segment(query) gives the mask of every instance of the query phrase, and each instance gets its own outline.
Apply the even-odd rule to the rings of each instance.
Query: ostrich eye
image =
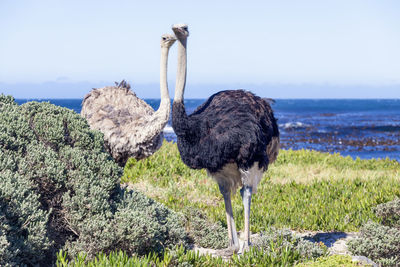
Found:
[[[162,37],[162,39],[164,42],[167,38],[166,37]]]
[[[188,30],[188,27],[186,26],[182,28],[186,31]]]

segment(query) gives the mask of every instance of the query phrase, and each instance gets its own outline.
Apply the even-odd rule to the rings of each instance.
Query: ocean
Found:
[[[400,161],[400,99],[296,99],[278,99],[272,106],[279,125],[281,137],[281,148],[286,149],[310,149],[332,153],[339,153],[344,156],[358,157],[363,159],[380,158],[388,158]],[[19,104],[29,101],[48,101],[56,105],[68,108],[80,113],[82,99],[16,99]],[[206,99],[186,99],[185,103],[188,114],[194,111]],[[177,141],[170,121],[164,130],[164,137],[170,141]],[[157,110],[160,99],[144,99],[148,104]]]

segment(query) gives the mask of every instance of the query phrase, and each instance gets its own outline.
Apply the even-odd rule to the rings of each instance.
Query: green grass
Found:
[[[357,231],[368,219],[379,220],[373,213],[372,208],[381,203],[387,202],[400,196],[400,164],[396,161],[386,160],[354,160],[349,157],[343,157],[338,154],[331,154],[302,150],[298,151],[282,150],[276,162],[265,174],[252,203],[251,226],[253,232],[284,227],[300,230],[345,231]],[[187,210],[200,210],[206,214],[211,221],[225,223],[225,216],[223,200],[215,182],[207,176],[205,170],[191,170],[182,163],[176,145],[172,143],[165,142],[162,148],[152,156],[142,161],[128,160],[121,182],[140,191],[175,210],[186,213],[188,220],[191,220]],[[152,253],[145,256],[129,256],[123,252],[116,252],[108,254],[101,253],[89,260],[83,253],[72,259],[62,252],[58,254],[57,266],[292,266],[296,264],[300,266],[358,266],[347,256],[327,256],[311,260],[303,256],[292,246],[273,241],[267,248],[253,247],[241,257],[235,255],[228,261],[218,257],[202,256],[192,251],[186,251],[182,247],[165,251],[160,255]],[[243,226],[243,209],[238,192],[233,198],[234,215],[239,229]]]
[[[400,195],[400,165],[397,161],[389,160],[354,160],[349,157],[343,157],[338,154],[330,154],[304,150],[294,151],[281,150],[277,160],[266,173],[258,188],[258,193],[254,195],[252,200],[251,231],[256,232],[267,229],[271,226],[278,228],[286,227],[299,230],[346,231],[356,231],[367,219],[377,220],[371,209],[381,203],[387,202]],[[129,160],[125,168],[122,182],[127,183],[132,187],[163,203],[174,210],[181,211],[185,208],[192,207],[204,211],[211,220],[222,222],[225,226],[225,216],[223,199],[215,182],[207,176],[204,170],[191,170],[182,163],[176,145],[165,141],[163,147],[151,157],[140,161]],[[243,210],[240,197],[238,193],[233,198],[234,215],[239,229],[243,228]]]
[[[295,263],[287,261],[295,257],[295,255],[290,258],[278,258],[282,255],[276,255],[276,257],[272,257],[259,250],[253,249],[248,252],[245,257],[241,258],[234,255],[230,261],[223,260],[221,257],[213,257],[210,255],[199,255],[199,252],[186,251],[181,247],[171,251],[165,251],[163,255],[150,254],[143,257],[133,256],[129,256],[124,252],[120,251],[111,253],[107,255],[102,253],[98,255],[93,259],[87,259],[85,254],[80,254],[71,260],[68,260],[67,253],[59,251],[56,265],[59,267],[84,267],[107,266],[126,266],[145,267],[185,266],[248,266],[249,262],[253,263],[253,266],[260,266],[269,263],[283,263],[287,265]]]
[[[60,251],[57,255],[56,267],[78,267],[113,266],[147,266],[151,267],[180,266],[289,266],[309,260],[300,254],[299,252],[281,244],[276,243],[269,251],[254,247],[240,256],[235,254],[228,260],[218,257],[214,257],[210,255],[200,255],[199,252],[187,251],[182,247],[178,247],[172,250],[167,250],[161,255],[151,253],[145,256],[129,256],[124,252],[120,251],[107,254],[101,253],[97,255],[92,259],[88,259],[84,253],[80,253],[76,257],[69,259],[67,253]]]
[[[312,261],[301,259],[297,253],[289,250],[275,251],[268,252],[253,248],[242,256],[235,255],[229,260],[224,260],[220,257],[213,257],[209,255],[199,255],[199,252],[186,251],[182,247],[167,251],[162,255],[150,254],[144,257],[130,256],[121,251],[117,252],[113,252],[107,255],[102,253],[98,254],[94,259],[87,259],[85,254],[80,254],[71,260],[67,260],[67,253],[60,251],[57,255],[56,267],[82,267],[115,266],[155,267],[178,266],[270,266],[282,266],[311,267],[352,267],[361,266],[359,263],[353,262],[351,257],[347,255],[338,255],[326,256],[311,260]]]
[[[214,257],[207,255],[202,256],[195,252],[191,251],[186,251],[180,247],[172,251],[166,251],[163,255],[159,256],[155,254],[150,254],[144,257],[130,256],[121,251],[117,252],[113,252],[107,255],[102,253],[97,255],[94,259],[88,260],[84,254],[80,254],[72,260],[68,260],[65,252],[59,252],[56,267],[82,267],[115,266],[155,267],[176,266],[280,266],[313,267],[355,267],[361,265],[352,261],[352,257],[345,255],[337,255],[321,257],[317,259],[309,261],[299,261],[298,254],[285,251],[277,253],[266,253],[262,250],[252,249],[243,255],[242,257],[234,256],[229,260],[224,260],[220,257]]]
[[[347,255],[333,255],[331,256],[321,257],[314,261],[310,261],[298,264],[296,267],[355,267],[360,266],[360,264],[352,261],[352,257]]]

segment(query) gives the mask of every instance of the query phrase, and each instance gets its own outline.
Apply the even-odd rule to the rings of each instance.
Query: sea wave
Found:
[[[291,129],[306,128],[311,126],[311,125],[300,122],[288,122],[284,124],[279,124],[279,128],[280,127],[284,129]]]

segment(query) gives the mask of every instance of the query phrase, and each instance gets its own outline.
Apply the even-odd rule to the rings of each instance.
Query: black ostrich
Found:
[[[186,51],[186,44],[189,34],[187,24],[175,24],[172,28],[178,40],[178,66],[176,87],[172,113],[172,125],[177,137],[177,145],[183,162],[191,168],[196,169],[205,168],[210,176],[216,181],[224,198],[230,244],[228,252],[239,252],[240,247],[233,216],[231,201],[231,194],[236,192],[238,187],[242,186],[240,192],[243,200],[245,220],[245,238],[244,249],[249,247],[250,235],[249,227],[251,195],[257,191],[257,186],[268,167],[277,157],[279,149],[279,130],[272,109],[267,101],[247,91],[241,90],[229,90],[219,92],[213,95],[192,114],[188,116],[185,111],[183,96],[185,87],[187,58]]]

